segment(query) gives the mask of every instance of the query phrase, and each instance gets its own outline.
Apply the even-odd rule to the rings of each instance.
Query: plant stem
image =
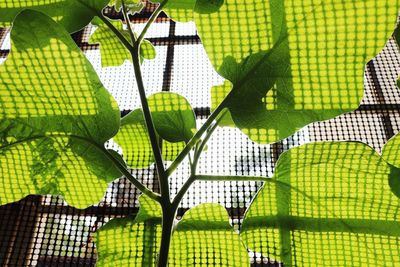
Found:
[[[113,161],[114,164],[127,179],[138,188],[141,192],[145,194],[154,200],[155,200],[160,203],[161,197],[161,196],[153,192],[135,178],[122,163],[118,160],[114,158],[114,156],[105,149],[105,153],[108,158]]]
[[[189,141],[187,144],[177,157],[171,164],[166,171],[166,175],[169,177],[175,170],[191,150],[195,144],[199,141],[201,137],[204,133],[210,126],[211,124],[225,107],[225,99],[214,111],[207,120],[191,139]]]
[[[155,20],[161,12],[163,7],[167,4],[168,0],[164,0],[164,1],[160,3],[160,4],[157,8],[152,14],[145,26],[144,28],[137,39],[136,43],[135,41],[135,46],[140,46],[141,41],[144,39],[144,36],[151,25]]]
[[[216,121],[214,125],[210,126],[204,138],[200,143],[199,146],[196,146],[194,154],[194,159],[192,164],[191,165],[192,170],[191,175],[195,175],[197,167],[198,161],[200,158],[201,154],[204,150],[205,146],[212,135],[216,129],[223,117],[227,112],[227,110],[223,110],[225,111],[222,111],[221,115]]]
[[[135,48],[132,54],[132,58],[136,80],[137,82],[139,94],[140,96],[145,123],[147,128],[157,169],[159,176],[160,189],[161,193],[161,198],[169,200],[169,188],[168,177],[165,172],[161,151],[159,148],[156,132],[152,117],[147,100],[142,76],[140,63],[139,56],[139,47],[135,47]]]
[[[129,15],[127,13],[127,9],[124,0],[122,0],[122,11],[125,21],[127,25],[128,32],[129,32],[132,43],[133,45],[136,41],[135,35],[132,29],[131,24],[129,19]]]
[[[171,204],[172,203],[170,203],[162,205],[163,209],[162,230],[161,242],[157,265],[159,267],[166,267],[168,264],[168,259],[171,239],[172,233],[172,228],[174,223],[176,210]]]
[[[113,32],[123,44],[129,51],[133,51],[133,47],[131,43],[123,36],[119,30],[115,28],[113,24],[101,13],[99,12],[100,13],[96,13],[96,14]]]
[[[175,209],[177,209],[183,197],[186,193],[187,191],[193,183],[194,182],[196,181],[196,177],[195,175],[191,175],[186,181],[179,191],[178,192],[176,196],[175,196],[173,200],[172,205]]]

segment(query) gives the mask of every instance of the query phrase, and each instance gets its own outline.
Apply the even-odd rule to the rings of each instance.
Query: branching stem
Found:
[[[134,69],[136,79],[144,117],[149,136],[154,157],[158,173],[161,193],[161,196],[164,200],[169,199],[169,188],[168,177],[165,172],[161,151],[158,144],[158,140],[154,124],[148,103],[145,91],[141,70],[140,64],[139,53],[139,48],[135,46],[134,53],[132,53],[132,58]]]
[[[135,46],[140,46],[140,44],[144,38],[145,35],[152,24],[156,19],[161,12],[164,6],[167,4],[168,0],[163,0],[165,1],[162,1],[155,11],[154,11],[149,19],[146,24],[142,31],[137,39],[136,43],[135,41]]]
[[[191,139],[189,141],[184,148],[177,157],[171,164],[166,171],[166,175],[169,176],[174,172],[179,165],[191,150],[201,138],[202,136],[211,125],[213,121],[217,118],[220,113],[225,107],[225,102],[223,101],[214,111],[207,120]]]
[[[136,38],[132,28],[131,25],[128,13],[127,14],[127,9],[124,0],[122,0],[122,11],[125,21],[127,25],[128,32],[129,32],[132,43],[133,45],[136,41]]]

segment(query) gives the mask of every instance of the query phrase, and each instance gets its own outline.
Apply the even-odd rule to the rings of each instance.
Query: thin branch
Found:
[[[180,189],[176,196],[174,198],[172,202],[172,207],[176,209],[181,201],[183,197],[186,193],[187,191],[193,183],[194,182],[196,181],[196,176],[192,175],[192,177],[191,175]]]
[[[113,32],[116,36],[129,51],[133,51],[133,47],[131,43],[125,38],[119,30],[115,28],[115,27],[103,14],[99,12],[95,14],[109,27],[109,29],[113,31]]]
[[[210,116],[207,120],[191,139],[189,141],[187,144],[177,157],[171,164],[166,171],[166,175],[169,176],[171,175],[183,160],[193,147],[201,138],[201,137],[206,131],[210,126],[214,120],[215,119],[217,118],[220,113],[225,107],[225,101],[223,101],[215,110]]]
[[[125,2],[126,1],[122,0],[122,11],[125,21],[127,25],[128,31],[129,32],[132,43],[133,45],[136,41],[136,38],[134,33],[132,29],[129,17],[125,3]]]
[[[200,145],[195,149],[194,158],[192,166],[192,175],[196,175],[195,174],[197,167],[198,161],[200,158],[201,154],[204,150],[205,146],[212,135],[214,131],[215,131],[223,117],[227,112],[227,110],[224,110],[216,121],[208,130],[205,137],[204,138],[200,143]]]
[[[179,204],[189,188],[196,181],[258,181],[269,182],[274,181],[273,179],[265,177],[259,176],[226,176],[206,175],[191,175],[179,191],[173,200],[172,205],[172,206],[176,208]]]
[[[140,44],[144,38],[145,35],[152,24],[161,12],[164,6],[167,4],[168,0],[164,0],[164,1],[160,3],[160,4],[157,8],[152,14],[142,31],[137,39],[137,40],[134,45],[135,46],[140,46]]]
[[[132,59],[139,93],[142,106],[143,113],[150,140],[155,161],[158,173],[161,192],[161,196],[166,199],[168,197],[169,200],[169,188],[168,177],[165,172],[161,151],[159,147],[155,128],[154,124],[148,103],[145,91],[144,84],[142,76],[140,63],[139,56],[139,48],[136,46],[132,54]]]
[[[113,155],[106,150],[105,151],[105,152],[108,158],[113,161],[114,164],[127,179],[138,188],[141,192],[145,194],[154,200],[160,202],[161,198],[160,195],[157,194],[153,192],[144,185],[133,176],[127,169],[119,160],[115,159]]]

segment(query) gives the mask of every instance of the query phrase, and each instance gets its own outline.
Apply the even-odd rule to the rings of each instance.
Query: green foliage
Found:
[[[129,217],[114,219],[109,222],[97,232],[96,241],[96,245],[98,253],[98,260],[96,265],[100,267],[115,266],[154,266],[159,248],[159,244],[161,239],[161,221],[162,213],[159,204],[144,195],[139,198],[140,205],[140,209],[138,214],[135,219]]]
[[[0,189],[0,205],[18,200],[29,194],[61,194],[69,204],[81,208],[97,203],[103,196],[109,182],[120,176],[103,145],[109,139],[116,133],[119,127],[119,110],[115,101],[102,85],[91,65],[64,29],[45,15],[36,11],[23,11],[15,20],[11,34],[12,50],[4,64],[0,66],[0,133],[0,148],[2,185]],[[87,188],[92,188],[88,193]]]
[[[120,145],[123,151],[124,158],[129,166],[133,168],[145,168],[151,165],[154,161],[151,144],[142,111],[141,109],[136,109],[126,116],[121,121],[121,127],[118,133],[114,138],[114,141]],[[173,161],[182,149],[184,146],[184,142],[170,143],[172,142],[163,141],[163,151],[165,152],[163,155],[165,160]]]
[[[176,226],[172,237],[169,262],[170,266],[215,266],[249,266],[249,260],[247,251],[241,242],[238,235],[229,224],[229,217],[225,209],[217,204],[202,204],[188,211]],[[96,243],[99,255],[97,266],[156,266],[156,260],[161,238],[161,222],[162,214],[160,204],[143,195],[139,198],[140,204],[140,210],[135,219],[130,218],[114,219],[109,222],[98,231]]]
[[[130,14],[139,13],[144,7],[144,2],[143,4],[142,0],[111,0],[109,4],[109,6],[114,6],[115,10],[119,12],[123,7],[123,5],[125,5],[127,13]]]
[[[195,13],[195,21],[197,29],[209,57],[216,70],[233,84],[230,100],[224,104],[230,111],[234,122],[249,138],[258,143],[271,143],[288,136],[307,124],[315,121],[328,119],[358,107],[363,95],[363,78],[364,64],[377,54],[393,31],[399,8],[399,1],[386,0],[350,1],[298,1],[284,2],[280,0],[262,1],[254,0],[248,1],[226,0],[218,11],[210,14]],[[213,95],[214,102],[221,102],[227,91],[223,90]],[[243,101],[238,97],[250,93],[251,101]],[[266,82],[264,87],[260,81]]]
[[[290,150],[282,155],[278,161],[274,175],[261,189],[246,214],[243,224],[241,235],[248,248],[285,263],[285,266],[344,266],[351,262],[351,266],[378,266],[384,264],[388,266],[399,266],[400,258],[398,238],[400,234],[400,200],[391,192],[388,181],[394,170],[375,151],[365,144],[350,142],[325,142],[305,145]]]
[[[170,0],[163,9],[166,14],[172,19],[176,21],[183,22],[188,22],[193,20],[193,12],[196,2],[196,0]],[[156,3],[160,3],[164,1],[162,0],[151,0],[151,2]]]
[[[88,24],[96,14],[96,13],[101,11],[107,4],[109,0],[66,0],[48,1],[26,0],[2,0],[0,3],[0,27],[9,26],[17,15],[23,10],[27,8],[39,11],[44,13],[55,19],[61,24],[70,32],[74,32],[82,28]]]
[[[100,48],[102,67],[106,67],[119,66],[123,64],[127,60],[132,61],[131,57],[131,53],[129,51],[117,37],[116,39],[112,30],[105,24],[96,20],[95,23],[98,27],[94,33],[90,36],[89,43],[100,43]],[[140,54],[142,62],[145,59],[154,59],[156,56],[156,52],[154,46],[148,40],[144,40],[141,46]],[[128,30],[124,30],[122,22],[119,20],[115,21],[110,21],[114,26],[126,39],[129,39],[129,34]]]
[[[395,136],[385,146],[381,157],[365,144],[350,142],[329,142],[310,144],[292,149],[281,156],[272,179],[263,178],[264,184],[246,214],[240,236],[232,229],[226,209],[216,204],[202,204],[188,211],[176,225],[172,226],[180,201],[192,183],[202,177],[195,174],[198,160],[216,126],[237,127],[256,143],[271,143],[286,137],[311,122],[328,119],[356,108],[362,98],[364,64],[377,53],[393,30],[398,12],[400,1],[384,0],[347,1],[331,0],[321,2],[308,0],[298,1],[181,0],[151,1],[160,4],[141,33],[134,32],[129,21],[112,21],[102,16],[102,8],[108,4],[103,0],[5,1],[0,2],[0,25],[9,25],[14,20],[11,35],[12,49],[0,72],[0,205],[19,200],[29,194],[61,194],[70,205],[81,208],[97,203],[102,197],[109,183],[123,174],[144,193],[139,200],[141,207],[136,217],[113,219],[97,232],[98,266],[166,266],[168,262],[172,266],[250,266],[246,248],[282,262],[287,266],[342,266],[348,264],[355,266],[399,265],[400,207],[400,136]],[[155,58],[156,52],[151,43],[142,38],[161,10],[177,21],[194,21],[212,65],[226,81],[211,89],[213,114],[198,130],[193,109],[185,98],[175,93],[163,92],[146,97],[140,66],[142,60]],[[98,27],[90,39],[90,43],[100,43],[102,67],[120,66],[127,60],[132,60],[142,106],[121,119],[116,102],[103,86],[89,62],[68,34],[80,29],[91,21]],[[155,162],[161,193],[153,193],[131,175],[128,168],[146,168]],[[169,188],[169,177],[189,153],[190,176],[172,200]],[[109,4],[122,12],[125,19],[142,8],[141,0],[112,0]],[[103,144],[112,138],[122,148],[123,158],[115,151],[106,149]],[[257,180],[257,177],[233,177],[237,180]],[[225,178],[202,175],[203,179],[218,180]],[[167,169],[164,161],[174,161]]]
[[[148,99],[149,105],[156,127],[157,132],[161,140],[164,153],[164,160],[173,161],[184,147],[186,142],[192,137],[196,127],[195,115],[190,105],[185,98],[174,93],[166,92],[152,94]],[[144,168],[150,166],[154,161],[150,139],[146,127],[146,123],[141,109],[136,109],[130,113],[121,120],[121,127],[114,139],[122,148],[125,159],[130,167],[135,168]]]
[[[188,142],[192,137],[196,129],[196,118],[191,106],[185,98],[175,93],[167,92],[154,94],[148,98],[149,105],[157,131],[161,138],[170,142],[178,142],[183,141]]]
[[[389,178],[389,184],[391,188],[392,192],[400,198],[400,143],[400,135],[398,132],[398,134],[391,138],[385,145],[382,152],[382,158],[383,158],[391,165],[391,174]]]
[[[224,207],[217,204],[202,204],[193,208],[184,214],[183,218],[177,225],[173,234],[171,243],[169,264],[182,267],[191,266],[234,266],[241,267],[249,266],[249,259],[247,250],[243,245],[237,233],[233,229],[229,223],[229,216]]]

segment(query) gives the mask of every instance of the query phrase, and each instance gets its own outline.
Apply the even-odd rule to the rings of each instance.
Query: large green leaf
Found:
[[[382,158],[384,158],[391,166],[392,164],[392,174],[389,179],[389,184],[391,188],[393,193],[397,195],[400,199],[400,133],[399,133],[394,136],[387,142],[383,148],[382,153]]]
[[[141,195],[139,199],[140,205],[140,209],[138,214],[135,219],[129,217],[114,219],[109,222],[97,231],[96,242],[96,246],[98,254],[98,258],[96,266],[100,267],[115,266],[155,266],[155,264],[161,238],[161,208],[159,204],[145,195]]]
[[[202,204],[188,211],[183,217],[174,230],[169,253],[169,266],[249,266],[249,259],[247,251],[240,240],[238,235],[229,224],[229,217],[225,209],[217,204]],[[97,266],[101,267],[110,266],[155,266],[161,238],[161,209],[159,203],[143,195],[139,198],[140,204],[140,210],[135,219],[130,218],[114,219],[101,228],[97,233],[96,245],[98,252],[98,259]]]
[[[129,166],[133,168],[145,168],[151,165],[154,161],[152,149],[143,114],[141,109],[136,109],[130,113],[121,120],[121,127],[114,140],[122,147],[124,158]],[[162,147],[164,152],[162,157],[166,160],[174,160],[183,148],[185,144],[184,142],[172,143],[165,141],[163,141]]]
[[[182,96],[175,93],[167,92],[160,92],[152,95],[148,97],[149,108],[150,108],[156,129],[161,138],[170,142],[178,142],[183,141],[188,142],[191,138],[196,130],[196,120],[194,112],[188,101]]]
[[[400,168],[400,133],[398,133],[389,140],[384,146],[382,152],[382,157],[389,163],[394,166],[398,168]]]
[[[178,224],[173,234],[170,251],[169,266],[180,266],[184,267],[191,266],[238,266],[249,267],[249,256],[239,237],[238,233],[234,231],[232,227],[229,223],[229,216],[224,207],[218,204],[202,204],[189,210]]]
[[[179,22],[188,22],[194,20],[194,12],[197,12],[206,14],[214,12],[218,10],[223,4],[224,0],[169,0],[163,9],[166,14],[172,19]],[[150,2],[157,3],[163,2],[162,0],[153,0]]]
[[[89,43],[100,43],[100,48],[102,67],[119,66],[123,64],[127,60],[132,61],[131,55],[129,51],[115,35],[113,31],[104,23],[96,20],[95,23],[98,27],[94,33],[90,36]],[[144,40],[141,44],[140,55],[141,60],[148,59],[154,59],[156,56],[156,52],[154,46],[148,40]],[[130,36],[128,30],[124,30],[122,22],[119,20],[111,21],[115,28],[120,31],[123,36],[128,40],[130,40]]]
[[[82,28],[88,24],[96,14],[94,13],[101,11],[107,4],[109,0],[50,0],[46,1],[28,0],[0,0],[0,27],[9,26],[12,22],[18,13],[27,8],[39,11],[44,13],[56,20],[66,28],[70,32],[74,32]]]
[[[115,101],[102,85],[93,68],[62,26],[58,24],[42,13],[29,10],[22,12],[15,20],[11,35],[11,52],[4,64],[0,66],[0,170],[1,181],[0,194],[0,205],[18,200],[29,194],[61,194],[71,205],[81,208],[97,203],[104,194],[108,183],[120,175],[112,160],[112,154],[104,148],[104,143],[118,132],[120,112]]]
[[[340,114],[357,108],[363,95],[363,80],[364,64],[379,52],[394,29],[399,8],[400,0],[376,0],[354,1],[331,0],[325,1],[308,0],[302,1],[285,1],[279,0],[263,1],[253,0],[247,1],[225,0],[224,5],[215,12],[208,14],[196,12],[194,16],[197,29],[209,57],[216,70],[233,84],[232,93],[225,105],[230,110],[234,123],[255,142],[262,143],[270,143],[288,136],[303,126],[314,121],[328,119]],[[251,101],[243,101],[242,96],[247,96]],[[213,98],[221,100],[221,96],[214,95]]]
[[[349,142],[326,142],[310,144],[291,149],[280,157],[273,178],[263,186],[251,205],[245,216],[241,236],[248,248],[282,262],[287,266],[400,266],[400,200],[390,191],[389,180],[394,170],[371,148],[361,143]]]

